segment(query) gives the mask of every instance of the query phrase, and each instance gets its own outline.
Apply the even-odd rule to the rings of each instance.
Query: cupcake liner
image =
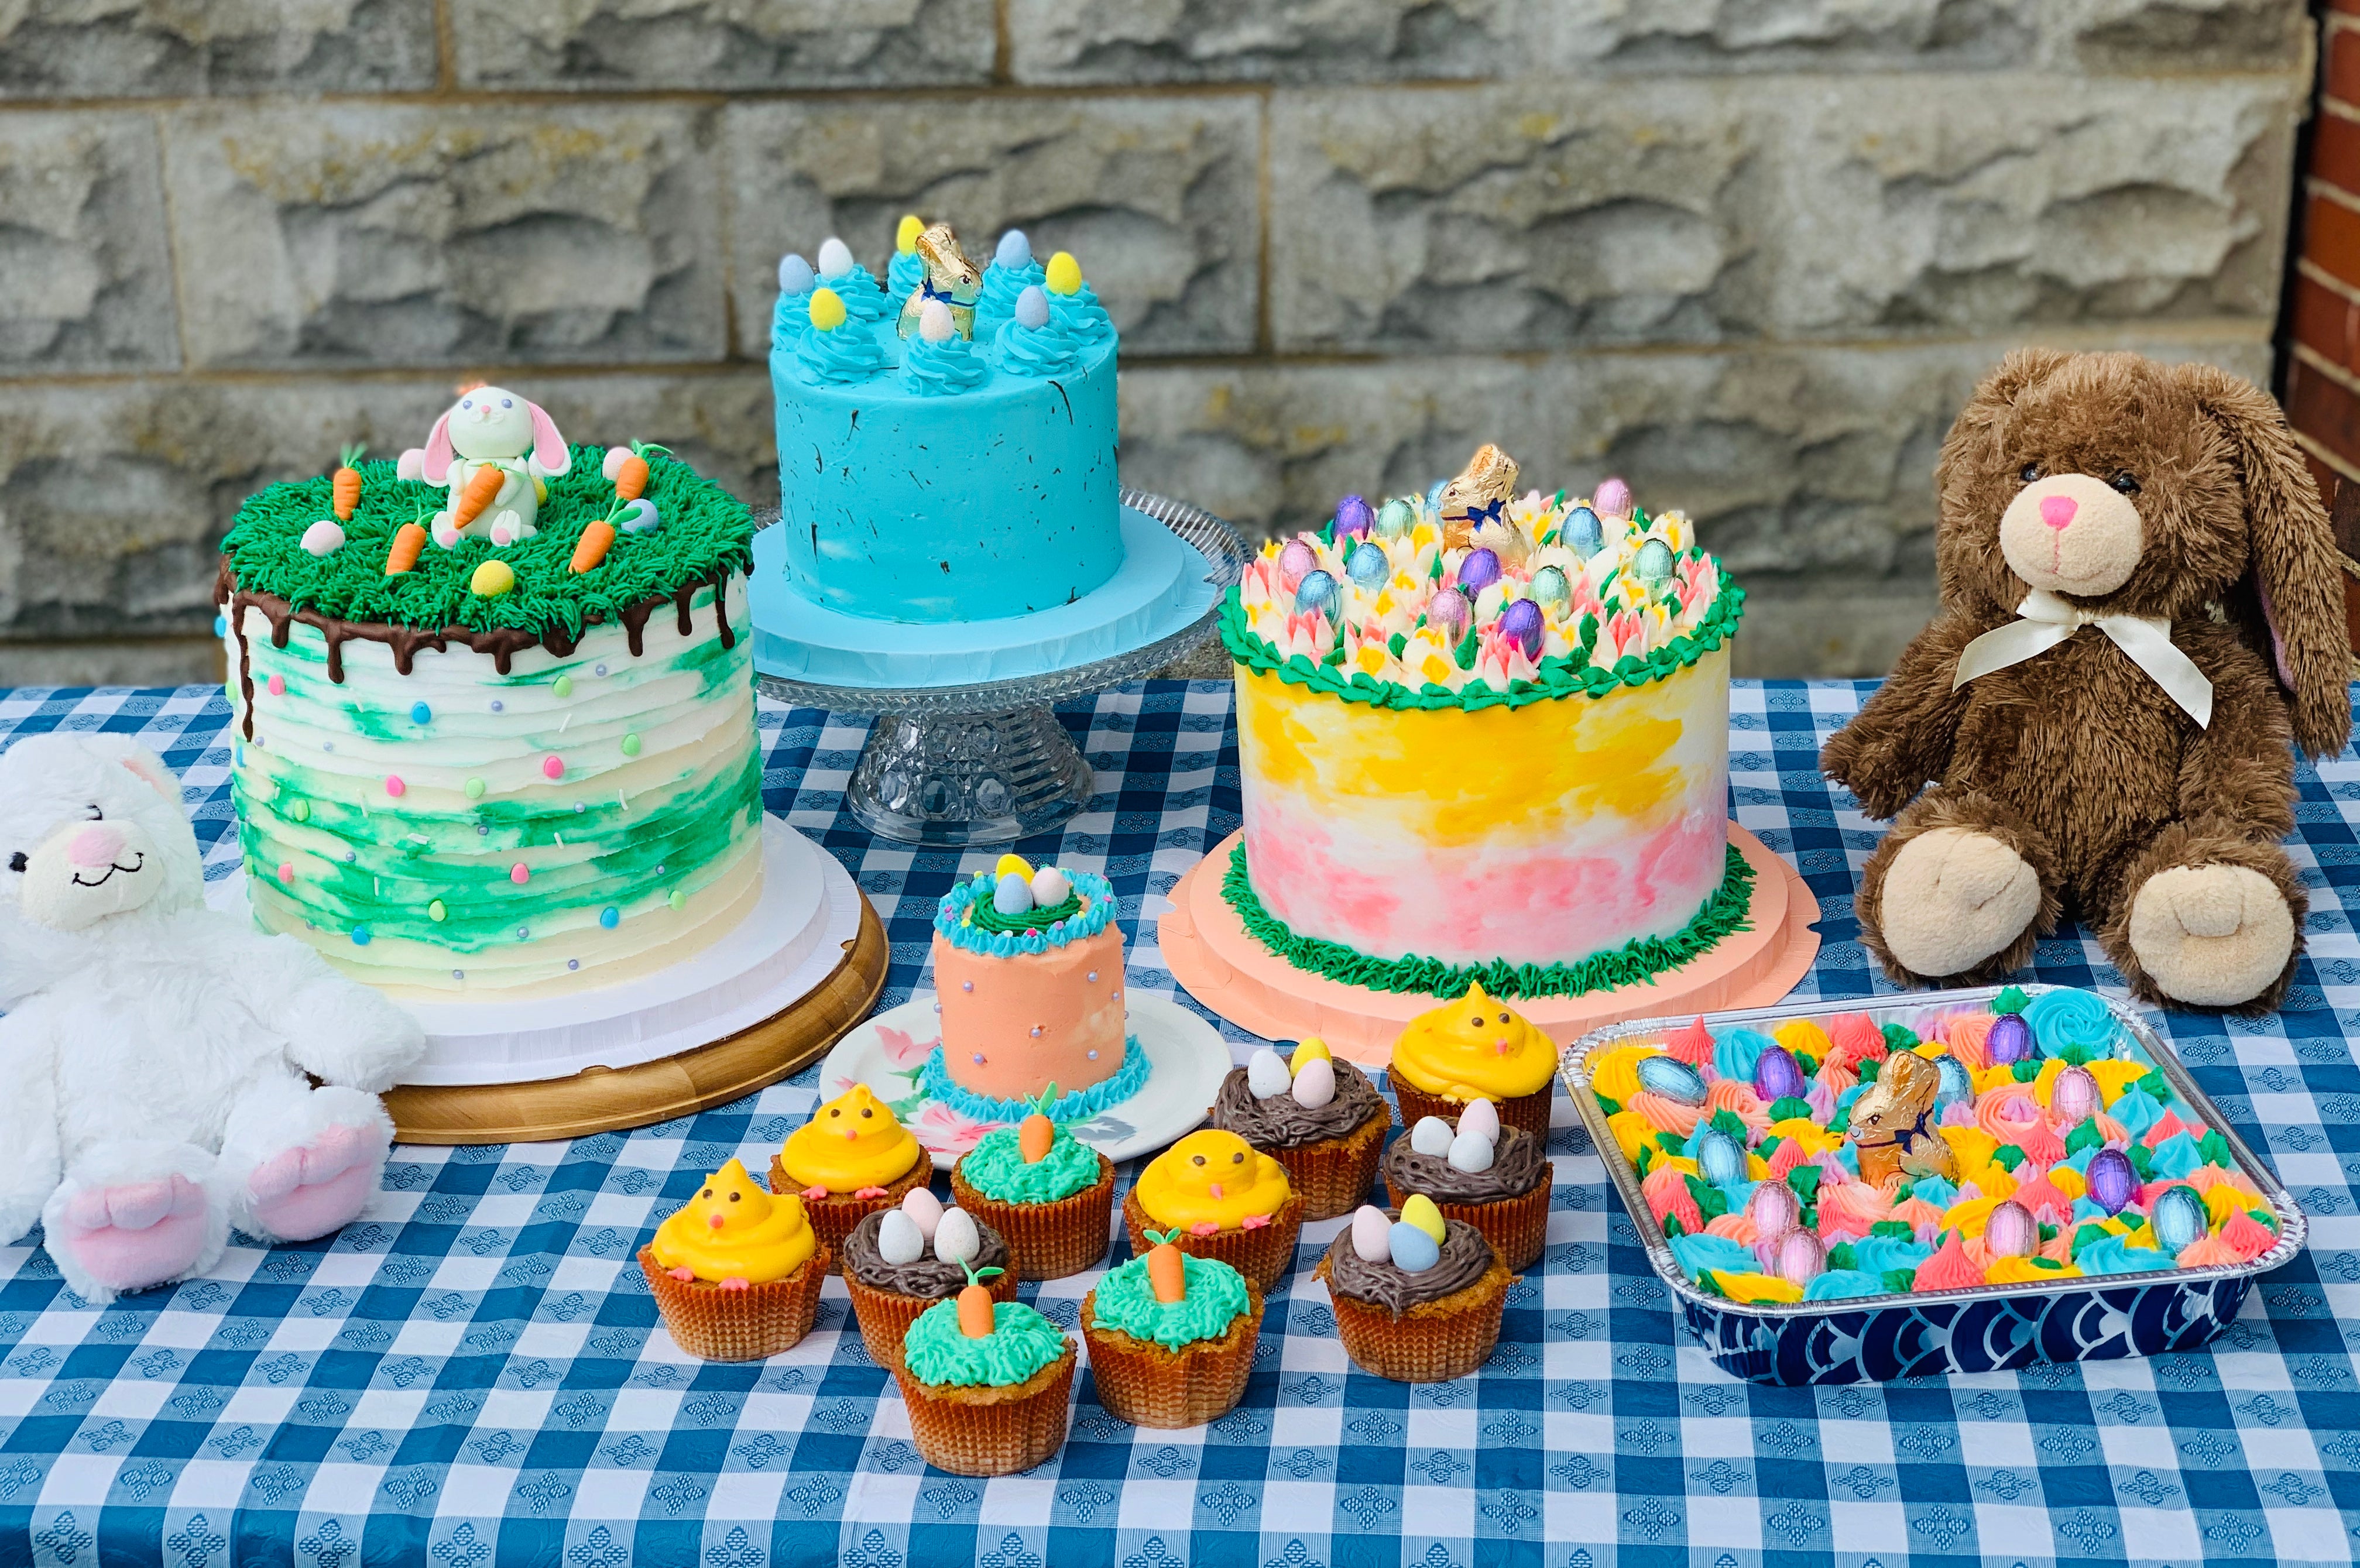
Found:
[[[1391,1122],[1389,1116],[1376,1115],[1345,1136],[1296,1147],[1263,1149],[1287,1171],[1293,1191],[1303,1200],[1305,1221],[1323,1220],[1349,1214],[1361,1204],[1375,1181]]]
[[[909,1192],[928,1182],[933,1173],[932,1156],[922,1147],[912,1168],[885,1188],[885,1196],[863,1199],[847,1193],[803,1199],[807,1217],[818,1240],[829,1251],[832,1270],[839,1268],[844,1243],[858,1222],[871,1213],[895,1207]],[[780,1156],[773,1154],[769,1172],[769,1186],[774,1193],[801,1192],[785,1172]]]
[[[1480,1203],[1457,1203],[1433,1200],[1446,1219],[1458,1219],[1472,1226],[1491,1243],[1508,1269],[1518,1272],[1533,1266],[1544,1254],[1553,1184],[1553,1164],[1544,1161],[1535,1185],[1523,1194]],[[1391,1205],[1397,1210],[1408,1195],[1387,1180]]]
[[[1237,1228],[1199,1236],[1183,1229],[1174,1242],[1185,1254],[1229,1263],[1257,1289],[1266,1293],[1292,1273],[1304,1213],[1304,1202],[1293,1193],[1267,1225],[1252,1229]],[[1143,1233],[1152,1226],[1160,1230],[1139,1202],[1134,1190],[1125,1195],[1122,1214],[1133,1254],[1144,1257],[1153,1247]]]
[[[783,1279],[750,1285],[744,1290],[724,1290],[716,1283],[700,1280],[680,1281],[656,1264],[651,1247],[641,1247],[638,1258],[667,1328],[684,1350],[705,1360],[726,1361],[759,1360],[790,1350],[809,1333],[814,1322],[822,1281],[832,1265],[834,1256],[825,1246]]]
[[[1264,1303],[1261,1291],[1249,1283],[1249,1306],[1220,1338],[1194,1343],[1176,1351],[1096,1323],[1094,1317],[1095,1290],[1086,1296],[1079,1317],[1089,1350],[1092,1376],[1098,1402],[1117,1418],[1139,1427],[1175,1429],[1206,1425],[1227,1413],[1241,1399],[1251,1375]]]
[[[1491,1357],[1499,1337],[1507,1291],[1516,1276],[1495,1256],[1492,1267],[1475,1283],[1435,1301],[1413,1306],[1398,1319],[1382,1308],[1362,1304],[1331,1290],[1329,1293],[1339,1336],[1350,1359],[1366,1372],[1404,1383],[1448,1381],[1474,1372]],[[1324,1255],[1316,1274],[1324,1282],[1329,1279],[1329,1262]]]
[[[904,1335],[919,1315],[944,1298],[922,1298],[870,1287],[847,1271],[842,1273],[866,1347],[876,1364],[890,1370],[901,1367]],[[1010,1302],[1018,1300],[1019,1275],[1011,1268],[985,1283],[995,1302]]]
[[[1109,1247],[1115,1167],[1100,1153],[1098,1179],[1092,1185],[1064,1199],[1043,1203],[1016,1203],[988,1197],[967,1182],[955,1165],[950,1176],[956,1204],[999,1232],[1010,1247],[1016,1278],[1029,1281],[1066,1278],[1098,1266]]]
[[[999,1388],[924,1385],[901,1365],[893,1369],[910,1415],[913,1443],[929,1465],[951,1474],[973,1476],[1000,1476],[1031,1468],[1054,1455],[1065,1441],[1076,1351],[1070,1340],[1059,1358],[1019,1385]]]
[[[1545,1141],[1549,1132],[1549,1123],[1557,1084],[1555,1078],[1533,1094],[1494,1102],[1501,1124],[1515,1127]],[[1387,1075],[1395,1095],[1403,1127],[1413,1129],[1420,1117],[1437,1116],[1455,1125],[1467,1102],[1424,1092],[1395,1073]]]

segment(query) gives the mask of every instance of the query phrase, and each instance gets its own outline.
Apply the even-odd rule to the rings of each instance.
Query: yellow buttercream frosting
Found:
[[[695,1279],[710,1282],[764,1283],[786,1278],[812,1258],[817,1246],[801,1199],[793,1194],[773,1195],[750,1177],[740,1162],[733,1159],[713,1175],[690,1202],[661,1223],[650,1247],[657,1265],[669,1271],[686,1267]]]
[[[1286,1171],[1275,1159],[1257,1151],[1233,1132],[1202,1128],[1179,1140],[1142,1171],[1134,1188],[1142,1206],[1160,1226],[1240,1228],[1249,1218],[1268,1218],[1275,1214],[1292,1194]]]
[[[1757,1273],[1734,1273],[1711,1271],[1714,1279],[1730,1299],[1743,1302],[1793,1303],[1803,1300],[1803,1287],[1783,1278]]]
[[[854,1193],[867,1188],[886,1186],[906,1174],[921,1155],[917,1140],[866,1085],[857,1084],[845,1094],[817,1108],[811,1120],[786,1138],[780,1156],[785,1173],[801,1188],[824,1188],[832,1194]]]
[[[1488,996],[1478,983],[1459,1001],[1437,1007],[1413,1019],[1395,1042],[1391,1058],[1391,1073],[1426,1093],[1464,1102],[1481,1097],[1498,1101],[1530,1094],[1548,1087],[1557,1065],[1557,1050],[1548,1036],[1506,1005]]]
[[[1986,1269],[1986,1281],[1993,1284],[2007,1283],[2042,1282],[2081,1276],[2082,1270],[2069,1262],[2060,1268],[2045,1267],[2027,1257],[2003,1257],[1993,1259]]]

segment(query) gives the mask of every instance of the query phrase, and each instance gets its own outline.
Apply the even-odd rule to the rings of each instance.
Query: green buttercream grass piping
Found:
[[[1060,1201],[1094,1185],[1101,1176],[1098,1153],[1061,1128],[1056,1132],[1048,1153],[1039,1161],[1027,1162],[1022,1156],[1019,1128],[1003,1126],[986,1135],[959,1162],[961,1178],[985,1196],[999,1202],[1018,1204],[1037,1204]]]
[[[1595,622],[1585,616],[1583,646],[1573,654],[1542,659],[1536,680],[1513,681],[1507,692],[1495,691],[1484,680],[1472,681],[1457,692],[1429,682],[1416,691],[1395,682],[1381,682],[1363,670],[1345,674],[1339,663],[1316,663],[1302,654],[1285,657],[1252,630],[1237,585],[1228,589],[1221,603],[1219,624],[1223,643],[1238,664],[1347,701],[1398,710],[1480,709],[1502,705],[1513,708],[1579,695],[1600,699],[1621,688],[1639,688],[1667,678],[1721,647],[1734,634],[1743,613],[1744,590],[1724,573],[1721,593],[1694,631],[1678,635],[1644,659],[1628,654],[1610,668],[1587,663]]]
[[[913,1377],[927,1386],[1007,1387],[1020,1384],[1059,1358],[1065,1349],[1065,1334],[1035,1309],[1021,1302],[994,1303],[994,1333],[982,1338],[969,1338],[960,1331],[956,1301],[945,1300],[922,1312],[904,1335],[904,1365]]]
[[[653,455],[644,496],[658,511],[661,526],[650,532],[617,534],[601,564],[584,574],[571,572],[570,560],[585,528],[616,511],[614,486],[600,474],[604,448],[578,445],[567,473],[547,480],[550,498],[539,506],[534,537],[497,550],[485,539],[464,539],[454,550],[427,543],[411,572],[388,576],[384,566],[396,531],[452,504],[447,491],[397,476],[397,463],[379,460],[359,463],[364,487],[341,548],[315,558],[299,541],[310,523],[331,516],[331,482],[326,476],[276,484],[246,500],[222,546],[241,591],[273,595],[331,617],[437,630],[454,625],[478,631],[516,629],[538,635],[557,627],[574,639],[593,618],[618,623],[624,610],[751,567],[752,520],[748,507],[675,458]],[[508,563],[518,579],[512,591],[491,598],[475,594],[467,584],[476,566],[493,558]]]
[[[1666,938],[1644,938],[1572,963],[1456,964],[1413,955],[1395,960],[1380,959],[1335,942],[1301,936],[1265,909],[1251,885],[1243,844],[1234,847],[1221,891],[1250,935],[1293,967],[1345,984],[1378,992],[1424,994],[1453,1000],[1479,981],[1491,996],[1511,998],[1582,995],[1644,981],[1691,961],[1733,933],[1750,929],[1749,908],[1755,873],[1735,846],[1726,849],[1725,877],[1683,930]]]
[[[1154,1297],[1147,1259],[1137,1257],[1106,1274],[1096,1287],[1092,1312],[1096,1324],[1176,1351],[1196,1343],[1220,1338],[1251,1305],[1243,1278],[1233,1267],[1220,1261],[1182,1254],[1184,1286],[1182,1300],[1165,1304]]]
[[[1082,912],[1083,901],[1079,893],[1069,893],[1065,899],[1054,906],[1038,907],[1012,915],[1001,912],[989,898],[979,897],[967,905],[967,922],[978,930],[1000,934],[1016,934],[1031,930],[1045,930],[1053,924],[1072,919]]]

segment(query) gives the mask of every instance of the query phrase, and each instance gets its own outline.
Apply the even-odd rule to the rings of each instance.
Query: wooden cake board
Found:
[[[1251,937],[1220,889],[1239,833],[1228,838],[1187,873],[1172,893],[1173,906],[1159,918],[1158,941],[1165,965],[1190,995],[1215,1013],[1254,1034],[1277,1041],[1320,1036],[1337,1054],[1364,1064],[1383,1065],[1404,1025],[1437,1004],[1432,995],[1371,991],[1295,968]],[[1819,906],[1801,876],[1733,822],[1728,836],[1755,872],[1748,929],[1731,935],[1688,964],[1644,981],[1584,995],[1515,1000],[1513,1006],[1563,1046],[1610,1022],[1773,1005],[1786,996],[1808,973],[1819,947]]]
[[[660,1060],[618,1069],[594,1067],[565,1078],[507,1084],[396,1086],[383,1095],[400,1143],[443,1145],[555,1141],[661,1122],[730,1102],[783,1079],[816,1060],[871,1010],[884,985],[890,953],[880,922],[864,896],[857,936],[843,943],[844,959],[813,991],[770,1018],[706,1045]]]

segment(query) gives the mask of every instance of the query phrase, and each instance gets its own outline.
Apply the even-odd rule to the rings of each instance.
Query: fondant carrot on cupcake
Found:
[[[1052,1082],[1035,1102],[1035,1109],[1016,1127],[1000,1127],[989,1133],[952,1169],[952,1191],[960,1206],[997,1227],[1015,1247],[1021,1277],[1032,1279],[1062,1279],[1097,1266],[1109,1247],[1114,1181],[1113,1164],[1045,1114],[1057,1098],[1057,1086]]]
[[[1174,1233],[1148,1231],[1152,1249],[1108,1272],[1085,1299],[1080,1314],[1098,1399],[1109,1411],[1135,1425],[1164,1428],[1198,1427],[1220,1417],[1239,1402],[1251,1375],[1263,1306],[1261,1293],[1227,1263],[1184,1254]]]

